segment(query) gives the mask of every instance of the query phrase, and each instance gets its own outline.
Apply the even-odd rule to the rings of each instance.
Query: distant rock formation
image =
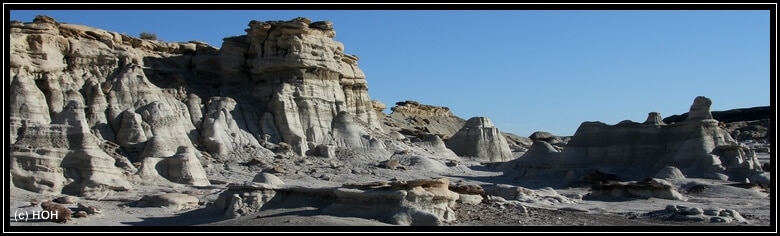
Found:
[[[473,117],[467,121],[463,127],[446,142],[446,146],[462,157],[466,157],[474,161],[485,162],[503,162],[511,160],[513,156],[506,140],[499,131],[487,117]]]
[[[748,148],[737,143],[726,131],[719,127],[718,121],[710,118],[709,110],[710,100],[705,97],[697,97],[691,107],[691,116],[686,121],[670,124],[658,123],[658,114],[650,112],[648,116],[648,122],[640,123],[625,121],[615,125],[609,125],[599,122],[584,122],[562,151],[558,152],[546,142],[537,140],[525,155],[503,167],[521,176],[554,177],[576,181],[594,170],[616,174],[620,179],[637,180],[656,175],[663,169],[673,167],[679,169],[685,177],[721,178],[726,175],[730,180],[769,183],[769,176],[763,173],[754,153]]]
[[[408,100],[406,101],[396,103],[397,106],[391,108],[394,114],[406,116],[411,116],[432,117],[436,116],[441,117],[449,117],[453,116],[453,115],[448,107],[441,107],[422,104],[415,101]]]
[[[392,113],[382,119],[384,125],[387,129],[394,130],[403,134],[422,138],[422,135],[428,133],[440,135],[445,140],[451,137],[465,124],[465,120],[454,115],[449,108],[422,104],[416,101],[407,100],[402,102],[397,102],[395,106],[391,108]]]
[[[730,133],[732,137],[740,141],[768,141],[771,137],[770,133],[772,129],[771,121],[774,113],[771,107],[767,106],[759,106],[761,107],[742,108],[723,111],[711,111],[712,118],[724,124],[726,130]],[[669,123],[674,123],[683,121],[688,118],[689,113],[684,113],[680,115],[674,115],[664,118],[662,122]]]
[[[758,107],[746,108],[742,108],[723,111],[711,111],[712,118],[727,123],[743,121],[749,121],[767,119],[771,119],[773,112],[770,106],[760,106]],[[689,113],[684,113],[680,115],[673,115],[665,118],[662,120],[666,123],[674,123],[683,121],[687,119]]]
[[[692,106],[691,104],[690,110],[687,117],[685,121],[689,121],[709,119],[714,119],[710,111],[710,107],[713,102],[709,99],[703,96],[699,96],[694,99]]]
[[[531,146],[534,142],[538,141],[542,141],[547,143],[553,145],[552,147],[556,148],[559,151],[566,145],[569,140],[569,137],[563,137],[556,136],[548,132],[544,131],[536,131],[529,136],[528,139],[532,141]]]
[[[405,100],[407,101],[397,102],[395,106],[391,108],[392,113],[385,115],[382,111],[387,107],[379,101],[374,101],[374,105],[377,110],[377,114],[382,122],[384,130],[388,130],[393,136],[398,136],[397,140],[402,140],[407,137],[411,138],[424,139],[427,134],[433,134],[439,136],[445,142],[448,140],[464,126],[467,121],[462,118],[454,115],[451,110],[447,107],[428,105],[411,100]],[[512,151],[525,152],[532,142],[529,138],[510,133],[502,132],[501,134],[509,145]]]
[[[725,123],[725,129],[736,139],[740,141],[754,141],[767,143],[771,143],[772,137],[772,128],[773,128],[771,119],[761,119],[763,120],[744,121],[740,121]],[[765,148],[769,148],[768,146]]]
[[[664,121],[661,118],[660,113],[656,112],[650,112],[649,114],[648,112],[648,117],[644,123],[642,124],[655,125],[665,125]]]

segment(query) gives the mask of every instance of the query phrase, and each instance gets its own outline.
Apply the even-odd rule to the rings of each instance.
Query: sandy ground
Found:
[[[652,198],[598,199],[587,198],[589,187],[571,187],[564,183],[536,182],[519,183],[485,167],[477,165],[465,166],[456,168],[448,177],[452,184],[461,181],[473,184],[510,183],[532,189],[551,187],[558,193],[571,201],[567,203],[540,201],[533,202],[499,201],[475,204],[457,203],[453,208],[456,214],[456,220],[445,223],[434,231],[495,232],[537,231],[542,232],[597,232],[610,231],[633,232],[685,231],[720,232],[724,231],[777,232],[772,213],[776,208],[775,200],[770,190],[748,189],[737,186],[731,186],[732,182],[708,179],[683,179],[670,181],[689,200],[681,201]],[[321,211],[328,203],[319,203],[304,199],[291,199],[246,216],[225,220],[223,212],[215,212],[206,207],[214,202],[226,187],[224,183],[198,188],[183,186],[140,186],[132,192],[118,192],[99,200],[81,199],[77,201],[102,208],[102,213],[74,219],[67,223],[57,223],[28,217],[34,212],[43,210],[40,206],[30,203],[54,199],[60,196],[46,196],[11,187],[7,205],[9,226],[4,231],[77,231],[123,232],[132,231],[172,231],[265,232],[323,232],[432,231],[430,227],[398,226],[376,220],[351,217],[339,217],[325,214]],[[339,186],[341,182],[369,182],[378,180],[426,178],[432,177],[421,172],[378,169],[371,169],[369,174],[333,175],[330,181],[313,178],[309,175],[283,175],[285,184],[300,186]],[[711,223],[667,220],[667,216],[651,214],[664,209],[668,204],[691,207],[733,209],[740,213],[748,222]],[[202,204],[192,209],[175,210],[162,207],[137,207],[129,206],[144,195],[161,192],[178,192],[197,197]],[[770,155],[760,155],[761,161],[768,161]],[[693,191],[695,185],[703,185],[708,187]],[[76,204],[68,204],[69,209],[76,210]],[[153,226],[149,227],[125,227],[121,226]],[[28,219],[19,218],[27,213]],[[335,171],[343,171],[338,168],[329,168]]]
[[[686,194],[690,199],[684,202],[661,199],[628,199],[609,201],[581,200],[571,204],[535,204],[523,203],[525,210],[506,203],[457,204],[453,207],[456,213],[456,220],[444,224],[441,230],[509,232],[524,231],[562,231],[597,232],[606,231],[643,232],[660,230],[679,231],[722,231],[721,226],[733,226],[726,231],[776,231],[771,215],[772,206],[769,194],[734,187],[715,189],[708,193]],[[78,201],[101,207],[103,214],[90,215],[86,218],[75,218],[70,222],[63,224],[40,220],[16,218],[20,212],[41,211],[40,206],[31,206],[30,199],[44,199],[39,195],[19,189],[11,189],[9,214],[10,226],[6,231],[49,231],[53,230],[72,231],[91,231],[97,228],[101,231],[114,231],[121,232],[132,229],[120,226],[157,226],[152,228],[143,227],[138,230],[179,231],[197,231],[190,226],[215,226],[209,230],[252,232],[281,232],[304,231],[312,232],[351,231],[415,231],[417,227],[397,226],[375,220],[324,215],[317,206],[300,207],[300,201],[292,201],[258,213],[234,219],[225,220],[219,212],[211,212],[203,205],[196,208],[177,211],[163,207],[131,207],[125,206],[138,196],[116,196],[99,201],[81,199]],[[671,204],[708,208],[715,207],[734,209],[741,213],[748,223],[733,222],[728,223],[686,222],[673,221],[647,216],[647,213],[660,210]],[[555,190],[565,196],[586,195],[588,188],[563,188]],[[203,199],[214,199],[221,189],[217,188],[201,192]],[[687,179],[688,182],[717,184],[713,180]],[[70,209],[76,209],[75,204],[70,204]],[[40,226],[64,226],[54,228]]]

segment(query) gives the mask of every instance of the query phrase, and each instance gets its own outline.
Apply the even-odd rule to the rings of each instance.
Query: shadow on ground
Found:
[[[223,214],[212,208],[204,208],[181,213],[173,216],[161,217],[141,217],[143,221],[135,222],[121,222],[122,224],[132,226],[185,226],[205,224],[224,220]]]

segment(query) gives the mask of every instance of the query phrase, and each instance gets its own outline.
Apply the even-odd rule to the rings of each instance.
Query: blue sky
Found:
[[[648,112],[660,112],[663,117],[687,112],[696,95],[713,99],[712,111],[770,105],[770,12],[766,10],[401,10],[143,10],[118,11],[98,10],[80,11],[70,10],[22,11],[12,10],[10,19],[28,22],[41,13],[62,22],[85,25],[135,36],[143,32],[154,32],[160,40],[172,42],[199,40],[220,48],[223,37],[242,35],[250,20],[288,20],[301,16],[317,21],[333,21],[337,39],[345,45],[345,52],[359,56],[359,67],[366,73],[370,97],[392,107],[397,101],[414,100],[426,104],[449,107],[456,115],[466,119],[476,116],[487,116],[502,131],[528,136],[535,131],[547,131],[557,135],[572,135],[583,121],[599,121],[613,125],[623,120],[644,121]]]

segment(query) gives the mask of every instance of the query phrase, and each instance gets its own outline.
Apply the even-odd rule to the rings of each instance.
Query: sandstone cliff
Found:
[[[304,17],[286,21],[251,21],[245,35],[226,38],[220,50],[200,42],[171,43],[142,39],[90,27],[61,23],[47,16],[37,16],[32,23],[12,22],[10,30],[10,69],[9,128],[13,183],[18,186],[36,192],[59,192],[71,185],[76,194],[92,189],[127,190],[133,181],[162,178],[174,183],[207,185],[208,181],[201,167],[214,160],[239,162],[258,157],[271,158],[274,145],[287,143],[296,154],[303,155],[318,145],[340,145],[346,148],[382,148],[367,132],[383,131],[367,91],[365,76],[357,66],[358,57],[344,53],[344,45],[332,39],[336,34],[330,22],[312,22]]]

